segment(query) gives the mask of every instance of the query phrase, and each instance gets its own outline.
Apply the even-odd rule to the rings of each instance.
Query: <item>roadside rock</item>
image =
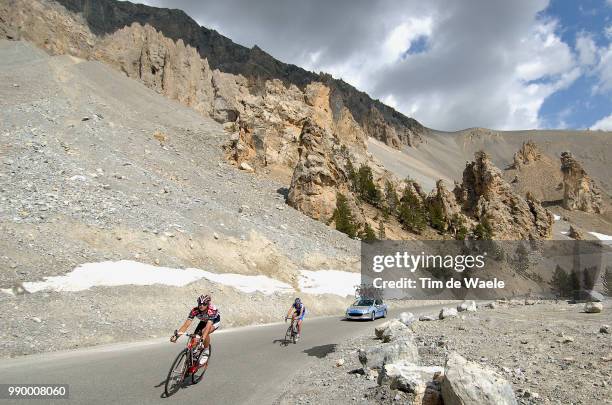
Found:
[[[443,367],[435,366],[421,366],[408,362],[403,361],[397,363],[387,364],[382,368],[378,378],[378,385],[389,384],[391,389],[396,389],[405,392],[419,394],[423,394],[428,384],[436,373],[442,374],[444,370]]]
[[[359,360],[364,370],[373,369],[381,369],[386,364],[395,363],[401,361],[405,361],[417,364],[419,358],[417,345],[412,335],[408,334],[390,343],[385,343],[364,349],[359,349],[358,354]]]
[[[604,295],[596,291],[592,290],[585,290],[580,292],[583,293],[586,300],[592,302],[603,302],[605,298]]]
[[[457,307],[457,311],[461,312],[465,311],[470,312],[476,312],[477,310],[476,304],[475,301],[464,301],[464,302],[458,305]]]
[[[402,312],[399,317],[400,322],[407,326],[411,326],[413,322],[417,321],[416,320],[416,318],[412,313],[408,312]]]
[[[477,363],[469,361],[455,352],[451,352],[448,357],[445,368],[445,377],[442,383],[442,396],[445,405],[502,405],[504,404],[513,405],[517,404],[511,384],[507,381],[499,374],[491,369],[484,367]]]
[[[605,334],[610,334],[611,332],[611,330],[610,325],[602,325],[600,328],[599,332]]]
[[[422,315],[419,317],[419,321],[434,321],[439,319],[438,317],[431,315]]]
[[[602,303],[598,302],[587,302],[584,308],[584,312],[589,313],[600,313],[603,311],[603,307]]]
[[[445,308],[442,308],[439,314],[439,319],[444,319],[448,318],[457,317],[458,315],[457,309],[444,307]]]
[[[407,331],[409,331],[409,327],[400,320],[393,320],[386,322],[375,328],[375,336],[380,339],[385,343],[389,342],[393,340],[402,335]]]

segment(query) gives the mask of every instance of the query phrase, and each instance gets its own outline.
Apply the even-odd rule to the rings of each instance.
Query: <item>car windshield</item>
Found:
[[[361,299],[363,300],[358,300],[352,305],[357,306],[371,306],[374,304],[374,300],[369,300]]]

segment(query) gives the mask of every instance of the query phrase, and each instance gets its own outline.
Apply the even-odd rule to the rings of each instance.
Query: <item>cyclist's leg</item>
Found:
[[[302,317],[298,318],[297,322],[298,336],[301,336],[302,324],[302,318],[300,318]]]
[[[212,330],[213,324],[212,320],[208,320],[201,333],[203,339],[204,345],[204,349],[208,348],[210,343],[210,334]]]

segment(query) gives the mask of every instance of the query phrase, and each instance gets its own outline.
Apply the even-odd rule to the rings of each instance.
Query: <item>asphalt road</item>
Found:
[[[384,322],[382,318],[374,322],[345,321],[338,317],[305,319],[302,339],[295,345],[281,345],[287,325],[283,323],[223,330],[219,329],[212,337],[213,350],[208,370],[200,384],[187,386],[169,398],[163,397],[165,379],[171,363],[185,344],[184,336],[174,345],[166,339],[128,344],[118,344],[74,351],[30,356],[0,362],[0,384],[42,383],[47,384],[69,383],[70,400],[54,400],[47,403],[94,404],[155,404],[159,403],[222,404],[268,404],[274,401],[293,374],[325,354],[336,344],[340,343],[348,337],[372,331],[374,325]],[[415,314],[432,313],[442,305],[433,305],[407,309]],[[46,403],[42,400],[0,400],[0,404]],[[389,310],[389,317],[397,316],[401,310]]]

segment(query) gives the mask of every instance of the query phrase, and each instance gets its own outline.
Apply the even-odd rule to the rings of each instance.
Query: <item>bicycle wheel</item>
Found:
[[[293,333],[292,326],[290,325],[287,330],[286,332],[285,339],[285,343],[287,344],[292,341],[292,337]]]
[[[203,366],[199,368],[192,375],[192,383],[195,384],[199,383],[202,379],[208,367],[212,353],[212,346],[213,345],[209,344],[209,354],[207,363]],[[200,352],[200,354],[197,359],[194,359],[194,363],[198,365],[199,359],[199,358],[202,354],[202,352]]]
[[[184,380],[186,373],[188,365],[187,364],[187,349],[183,349],[178,355],[174,361],[171,367],[166,380],[165,387],[165,393],[167,397],[168,397],[176,393],[180,388]]]
[[[297,326],[292,325],[291,337],[292,339],[293,344],[296,344],[297,342]]]

